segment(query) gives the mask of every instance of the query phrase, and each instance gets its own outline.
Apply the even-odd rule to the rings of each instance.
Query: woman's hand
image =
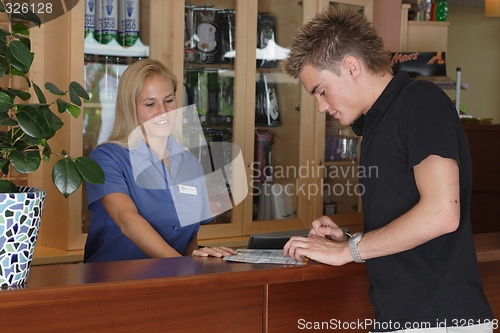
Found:
[[[237,254],[237,252],[231,248],[225,247],[221,246],[223,247],[204,247],[197,249],[196,249],[192,252],[192,256],[208,257],[209,256],[221,258],[228,255],[233,255]]]

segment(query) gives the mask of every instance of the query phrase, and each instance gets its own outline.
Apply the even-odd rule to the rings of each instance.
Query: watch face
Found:
[[[349,241],[354,243],[356,244],[362,239],[363,235],[362,233],[355,233],[349,240]]]

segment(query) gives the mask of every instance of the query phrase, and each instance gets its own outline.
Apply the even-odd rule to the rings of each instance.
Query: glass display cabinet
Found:
[[[304,8],[314,12],[316,4],[311,1],[300,3],[267,0],[251,1],[220,1],[188,0],[185,5],[184,82],[185,103],[195,105],[207,142],[220,141],[231,142],[236,150],[242,153],[245,178],[239,177],[234,187],[248,193],[241,202],[233,199],[231,209],[215,217],[209,225],[201,226],[200,239],[215,239],[225,237],[243,237],[253,233],[308,228],[311,220],[311,197],[322,193],[315,180],[315,162],[310,148],[315,116],[312,99],[303,90],[299,82],[283,73],[281,65],[295,32],[305,19]]]
[[[73,80],[85,83],[93,74],[85,70],[85,65],[98,67],[101,79],[106,76],[111,88],[103,92],[103,99],[96,103],[96,85],[89,87],[93,99],[85,104],[85,116],[78,119],[63,119],[69,123],[53,145],[70,146],[69,153],[75,155],[90,152],[100,139],[98,134],[104,126],[103,109],[111,105],[104,100],[113,93],[112,85],[122,69],[135,59],[146,56],[162,61],[173,71],[183,85],[178,88],[178,101],[199,107],[196,111],[203,129],[203,138],[209,147],[213,143],[230,143],[231,151],[222,157],[234,161],[239,154],[243,167],[229,169],[226,173],[226,185],[231,201],[231,208],[215,214],[213,222],[201,228],[199,238],[208,244],[244,245],[248,234],[309,228],[311,221],[324,213],[323,193],[325,166],[325,147],[326,123],[324,115],[318,114],[315,100],[301,87],[300,83],[284,74],[281,68],[283,53],[291,43],[297,28],[330,2],[319,0],[307,0],[294,2],[279,0],[140,0],[140,39],[150,53],[107,54],[98,44],[98,51],[92,51],[85,42],[85,1],[75,1],[76,5],[64,15],[32,31],[33,48],[39,60],[34,66],[33,79],[38,82],[50,81],[62,85]],[[47,165],[27,180],[30,185],[47,188],[49,193],[37,248],[81,251],[85,242],[88,220],[84,192],[80,190],[67,199],[58,196],[50,180],[51,166]],[[209,28],[210,22],[201,22],[199,34],[188,16],[194,13],[199,12],[217,13],[217,27],[222,37],[215,37]],[[345,0],[341,2],[364,6],[369,10],[372,0]],[[195,34],[201,53],[192,53]],[[218,49],[217,58],[211,53]],[[217,89],[210,88],[215,81]],[[210,15],[202,19],[210,20]]]

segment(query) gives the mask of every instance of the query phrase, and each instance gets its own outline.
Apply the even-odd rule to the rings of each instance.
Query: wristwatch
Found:
[[[352,257],[356,263],[361,263],[366,262],[360,256],[357,245],[361,240],[363,237],[363,232],[359,232],[354,234],[349,238],[348,243],[350,251]]]

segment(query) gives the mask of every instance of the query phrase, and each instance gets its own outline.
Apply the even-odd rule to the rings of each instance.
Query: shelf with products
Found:
[[[198,132],[197,138],[186,139],[190,134],[183,130],[185,140],[197,140],[199,147],[193,152],[203,159],[209,161],[210,169],[204,168],[207,176],[219,170],[214,170],[216,165],[222,163],[224,169],[225,195],[230,197],[232,209],[225,209],[221,212],[213,213],[213,219],[208,225],[204,225],[200,231],[199,238],[207,238],[237,236],[241,235],[241,217],[241,209],[232,208],[240,199],[236,200],[237,194],[243,190],[239,181],[235,184],[231,183],[234,171],[231,162],[237,156],[242,142],[235,130],[234,121],[234,109],[243,107],[242,102],[235,99],[235,91],[244,84],[238,74],[239,70],[235,64],[236,54],[225,57],[226,53],[235,50],[236,24],[239,16],[235,14],[236,1],[181,1],[183,8],[184,26],[183,49],[175,52],[181,51],[183,59],[183,103],[185,107],[193,105],[198,122],[196,127],[201,126],[201,130],[193,129]],[[209,190],[209,196],[212,212],[217,206],[217,199]],[[191,131],[186,126],[186,119],[182,128]],[[235,186],[240,188],[235,191]]]
[[[310,118],[309,109],[303,104],[310,102],[310,98],[302,89],[299,82],[283,73],[281,59],[285,59],[287,47],[292,43],[295,32],[306,19],[308,10],[317,11],[311,2],[295,3],[281,3],[277,1],[259,1],[257,11],[256,72],[255,76],[256,98],[254,145],[254,161],[256,161],[253,183],[254,192],[252,221],[246,223],[246,230],[253,231],[264,231],[263,226],[271,224],[269,220],[274,220],[276,225],[295,224],[295,228],[308,228],[312,219],[308,207],[318,189],[317,185],[312,181],[315,165],[310,149],[311,143],[308,138],[312,131],[314,115]],[[276,59],[266,58],[265,53],[260,51],[275,48]],[[285,19],[281,13],[288,13]],[[269,150],[271,157],[266,156]]]
[[[325,139],[324,131],[318,130],[318,126],[325,128],[324,120],[317,114],[314,99],[303,89],[298,81],[283,74],[281,60],[271,61],[263,66],[259,51],[266,48],[258,39],[263,39],[284,49],[291,44],[295,33],[302,23],[321,9],[327,2],[307,1],[293,4],[270,0],[261,0],[256,3],[241,1],[225,1],[226,9],[235,9],[234,94],[233,142],[241,146],[245,162],[250,197],[232,209],[231,225],[241,223],[240,229],[235,225],[234,233],[228,236],[243,236],[255,233],[308,228],[312,220],[318,217],[323,211],[324,145],[317,143]],[[360,212],[359,197],[340,205],[342,212]],[[200,232],[201,240],[223,237],[210,229],[217,226],[202,227]],[[259,34],[259,17],[266,17],[266,21],[275,25],[263,35]],[[342,166],[346,167],[358,165],[356,161],[327,162],[329,168]],[[371,0],[356,1],[356,5],[371,8]],[[209,4],[204,1],[190,1],[189,5],[205,6]],[[216,2],[212,8],[216,8],[220,2]],[[285,19],[281,13],[288,13]]]
[[[111,52],[111,49],[103,47],[102,51],[96,54],[84,53],[84,85],[90,97],[83,107],[83,127],[82,131],[83,141],[83,154],[87,157],[95,147],[107,140],[112,129],[114,118],[116,101],[119,79],[126,68],[132,63],[141,58],[132,55],[140,54],[136,52],[129,54],[125,52]],[[87,208],[86,187],[83,183],[82,208],[82,233],[87,233],[90,221],[90,213]],[[90,51],[85,47],[85,52]]]
[[[299,82],[282,73],[280,60],[269,56],[285,50],[293,37],[293,33],[304,20],[302,6],[294,3],[297,8],[290,9],[290,4],[277,1],[264,0],[253,2],[235,0],[231,1],[186,1],[185,17],[194,22],[186,24],[187,36],[185,43],[184,64],[185,104],[195,104],[205,131],[217,131],[227,125],[232,136],[229,140],[240,148],[244,160],[246,181],[238,185],[246,187],[248,194],[241,203],[234,202],[230,212],[231,222],[223,225],[201,226],[200,239],[209,239],[232,236],[236,237],[248,235],[255,232],[306,228],[312,220],[303,217],[310,212],[305,209],[308,193],[298,194],[299,189],[309,181],[308,176],[301,178],[295,174],[301,166],[307,167],[308,152],[312,161],[312,150],[304,152],[305,144],[300,142],[301,133],[312,132],[313,121],[300,122],[306,115],[299,112],[303,93]],[[220,38],[200,29],[212,28],[221,30],[226,38]],[[191,34],[195,31],[201,34],[198,38],[206,42],[201,45],[192,44]],[[227,47],[221,51],[210,48],[216,45],[210,38],[220,41],[217,45]],[[291,14],[286,20],[277,14],[286,12]],[[207,88],[199,87],[200,80],[207,82]],[[224,110],[224,105],[232,105],[232,111]],[[311,0],[306,6],[315,6]],[[204,91],[205,97],[199,96]],[[210,25],[202,25],[210,21]]]
[[[84,12],[85,21],[84,28],[85,37],[83,42],[84,62],[84,86],[89,93],[90,99],[84,106],[84,121],[83,136],[86,143],[92,142],[91,147],[86,146],[85,154],[89,153],[96,145],[107,140],[114,117],[114,108],[118,83],[122,73],[132,62],[145,57],[149,57],[150,47],[144,44],[142,40],[149,41],[149,22],[148,17],[151,1],[115,1],[107,2],[105,6],[99,2],[85,1]]]
[[[149,57],[149,46],[143,44],[141,40],[137,39],[135,43],[131,46],[122,46],[115,40],[107,44],[103,44],[98,42],[90,33],[84,40],[84,53],[94,55],[104,55],[122,57]]]
[[[172,50],[173,39],[162,38],[165,35],[172,35],[175,28],[176,17],[171,15],[175,8],[176,3],[172,1],[141,0],[141,43],[150,45],[150,40],[154,41],[153,45],[141,47],[142,51],[137,51],[138,42],[133,46],[127,47],[104,45],[96,45],[96,50],[89,46],[89,40],[85,41],[85,5],[90,2],[84,1],[79,2],[65,14],[49,22],[42,24],[41,28],[30,31],[33,37],[33,51],[42,55],[39,62],[35,61],[33,66],[34,80],[42,82],[49,81],[62,86],[73,79],[84,85],[87,77],[84,64],[90,62],[97,64],[107,56],[114,65],[126,65],[132,61],[147,54],[163,62],[173,69],[174,60],[165,54],[164,50]],[[46,188],[48,193],[37,247],[71,252],[83,250],[86,237],[86,224],[82,217],[85,213],[85,193],[80,189],[67,199],[60,197],[51,183],[50,165],[44,165],[36,176],[29,179],[29,185]],[[68,147],[68,153],[75,156],[92,150],[96,143],[83,135],[84,128],[89,125],[88,118],[82,117],[75,119],[65,117],[63,121],[68,124],[51,146],[57,151],[61,146]],[[103,107],[113,108],[114,103],[99,100],[85,103],[84,108],[95,111]],[[35,256],[39,259],[46,256],[39,251]],[[169,17],[169,22],[165,22],[164,17]]]
[[[401,21],[401,46],[400,50],[404,52],[423,52],[436,50],[446,52],[448,44],[448,31],[450,22],[448,21],[415,20],[416,16],[415,10],[412,10],[410,4],[403,4],[401,10],[402,10]]]
[[[344,126],[336,119],[326,114],[317,112],[318,107],[315,102],[312,109],[316,111],[314,137],[315,143],[315,153],[317,164],[321,171],[319,176],[314,179],[322,191],[322,195],[317,196],[321,199],[314,202],[311,208],[313,220],[322,215],[328,215],[337,225],[347,227],[352,231],[360,231],[362,227],[361,187],[358,182],[359,160],[358,154],[360,150],[361,139],[354,134],[349,126]],[[374,0],[321,0],[317,11],[327,6],[347,6],[356,11],[364,14],[373,21]]]
[[[341,125],[337,119],[327,115],[326,121],[324,163],[323,194],[323,214],[327,215],[353,213],[360,211],[360,197],[362,190],[358,181],[359,171],[359,155],[361,139],[356,136],[350,127]]]

